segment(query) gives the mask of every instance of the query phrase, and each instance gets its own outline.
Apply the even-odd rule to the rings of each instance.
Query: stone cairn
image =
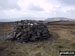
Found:
[[[15,23],[12,35],[12,38],[10,39],[20,42],[28,42],[39,41],[47,39],[51,36],[46,25],[44,23],[36,21],[26,20],[24,21],[20,21]]]

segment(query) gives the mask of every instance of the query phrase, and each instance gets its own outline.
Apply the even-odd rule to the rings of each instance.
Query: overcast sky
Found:
[[[54,17],[64,17],[68,18],[75,19],[75,0],[0,0],[0,19],[12,19],[26,17],[31,17],[31,18],[35,17],[35,19],[37,18],[41,18],[39,19],[43,18],[42,19]]]

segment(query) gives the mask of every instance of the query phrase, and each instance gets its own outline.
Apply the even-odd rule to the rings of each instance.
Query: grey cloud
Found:
[[[49,2],[60,4],[64,6],[75,6],[75,0],[46,0]]]
[[[17,0],[0,0],[0,9],[4,10],[13,9],[15,8],[19,10],[20,8],[17,3],[19,1]]]
[[[75,6],[75,0],[57,0],[62,3],[60,4],[64,3],[63,4],[71,6]]]
[[[29,5],[28,9],[34,11],[43,11],[42,7],[41,9],[40,6],[36,6],[32,4],[30,5]]]

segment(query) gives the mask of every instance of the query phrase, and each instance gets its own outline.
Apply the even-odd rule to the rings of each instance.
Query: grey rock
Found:
[[[11,32],[12,36],[12,40],[20,42],[28,42],[35,41],[39,41],[50,38],[51,34],[49,32],[47,27],[44,23],[36,21],[33,21],[27,20],[25,21],[20,21],[15,23],[14,26],[12,34]]]

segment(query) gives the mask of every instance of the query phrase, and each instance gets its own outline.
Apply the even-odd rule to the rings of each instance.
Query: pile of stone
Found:
[[[23,21],[17,22],[15,23],[12,35],[12,40],[14,40],[20,42],[25,42],[36,41],[40,41],[46,39],[47,39],[51,36],[46,25],[45,24],[41,22],[35,21],[25,20],[27,21]]]

